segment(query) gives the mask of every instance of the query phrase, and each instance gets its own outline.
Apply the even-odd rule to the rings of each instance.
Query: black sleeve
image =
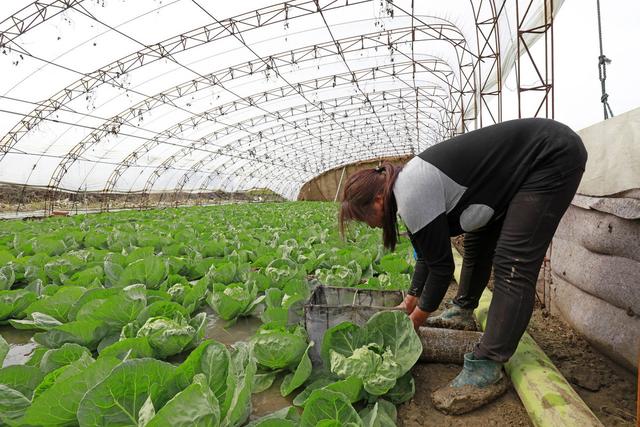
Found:
[[[420,296],[428,276],[429,272],[426,264],[422,256],[415,247],[416,251],[417,257],[411,284],[408,294],[414,296]]]
[[[424,284],[420,295],[419,308],[424,311],[432,312],[437,309],[445,295],[455,268],[451,248],[448,223],[445,213],[442,213],[431,222],[417,232],[411,235],[411,240],[418,256],[418,260],[423,262],[417,262],[411,289],[416,285],[416,291],[420,281]],[[426,282],[423,277],[416,277],[417,274],[424,275],[426,271]]]

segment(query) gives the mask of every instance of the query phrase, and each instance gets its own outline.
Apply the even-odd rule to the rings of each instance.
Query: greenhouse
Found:
[[[0,426],[381,426],[633,426],[640,422],[640,98],[635,75],[640,63],[630,49],[640,33],[633,18],[640,10],[635,1],[523,0],[244,0],[13,0],[0,8]]]

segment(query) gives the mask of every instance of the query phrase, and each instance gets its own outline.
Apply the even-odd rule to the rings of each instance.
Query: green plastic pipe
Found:
[[[529,334],[525,332],[514,354],[504,367],[533,424],[540,427],[578,426],[583,427],[599,426],[603,425],[584,402]],[[485,289],[475,313],[476,318],[484,331],[486,326],[487,316],[492,294],[491,290]],[[456,268],[454,274],[459,284],[462,259],[453,247]]]

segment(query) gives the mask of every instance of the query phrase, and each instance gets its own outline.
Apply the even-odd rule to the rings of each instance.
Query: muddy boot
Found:
[[[506,392],[509,387],[509,382],[502,372],[502,364],[488,359],[475,359],[472,352],[464,355],[464,366],[460,374],[446,386],[439,389],[432,393],[432,401],[435,407],[446,414],[459,415],[476,409],[494,400]]]
[[[441,313],[438,316],[430,317],[426,320],[425,326],[431,327],[464,330],[476,331],[477,329],[473,313],[473,309],[465,309],[453,303],[452,306]]]

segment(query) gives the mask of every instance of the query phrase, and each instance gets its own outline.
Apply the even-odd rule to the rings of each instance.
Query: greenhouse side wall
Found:
[[[579,189],[556,232],[551,249],[551,277],[550,294],[552,305],[573,328],[584,336],[601,351],[628,369],[637,372],[640,347],[640,139],[640,108],[597,124],[579,132],[589,153],[589,161]]]

